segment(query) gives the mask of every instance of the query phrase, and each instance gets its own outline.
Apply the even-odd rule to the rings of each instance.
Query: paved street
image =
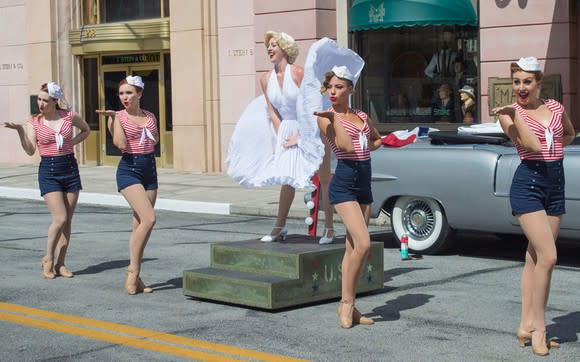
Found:
[[[135,360],[160,361],[194,359],[215,359],[282,360],[283,356],[320,361],[340,360],[399,361],[525,361],[533,359],[530,348],[519,349],[514,333],[519,319],[519,276],[521,269],[522,243],[516,240],[501,241],[492,237],[460,236],[461,246],[446,255],[401,262],[397,249],[390,246],[390,235],[376,232],[381,228],[373,226],[373,239],[387,241],[385,251],[385,288],[380,292],[359,297],[356,307],[378,322],[372,326],[357,326],[350,330],[341,330],[336,321],[336,300],[273,312],[186,298],[181,291],[182,270],[209,266],[209,243],[217,241],[233,241],[259,237],[271,227],[273,220],[267,216],[215,215],[158,211],[158,221],[145,254],[142,278],[156,290],[151,295],[127,296],[123,288],[130,215],[127,208],[80,205],[73,224],[73,239],[67,263],[76,276],[72,279],[43,280],[40,271],[40,259],[44,252],[46,231],[50,218],[44,202],[0,198],[0,361],[66,360]],[[544,360],[577,361],[580,354],[580,310],[580,255],[578,246],[561,245],[559,264],[554,273],[547,318],[549,335],[557,337],[563,345]],[[302,220],[291,220],[291,232],[305,232]]]

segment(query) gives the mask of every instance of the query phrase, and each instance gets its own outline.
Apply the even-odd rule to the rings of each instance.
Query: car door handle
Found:
[[[397,177],[396,177],[392,175],[376,173],[373,173],[372,176],[372,181],[375,182],[388,181],[397,180]]]

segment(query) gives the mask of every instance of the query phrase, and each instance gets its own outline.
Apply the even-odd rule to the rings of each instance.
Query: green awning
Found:
[[[426,26],[431,25],[435,26],[446,25],[464,25],[477,26],[477,17],[474,9],[471,0],[355,0],[349,12],[349,31],[352,32],[364,30],[400,27]]]

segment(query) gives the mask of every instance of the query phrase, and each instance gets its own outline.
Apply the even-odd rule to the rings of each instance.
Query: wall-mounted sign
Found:
[[[253,56],[254,54],[254,50],[252,49],[231,49],[229,50],[228,51],[228,56]]]
[[[0,70],[2,71],[21,70],[24,68],[23,63],[3,63],[1,64],[0,65]]]
[[[146,63],[156,63],[160,62],[160,53],[146,53],[144,54],[129,54],[106,56],[102,56],[102,65],[121,64]]]
[[[491,117],[493,114],[492,109],[498,107],[514,103],[516,99],[512,87],[512,82],[511,78],[501,78],[491,77],[488,78],[489,86],[488,91],[489,97],[488,112]],[[540,98],[547,98],[554,99],[561,103],[562,99],[561,78],[559,74],[554,75],[544,75],[540,91]]]

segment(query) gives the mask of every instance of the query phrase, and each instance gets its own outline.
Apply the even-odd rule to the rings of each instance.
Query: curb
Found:
[[[155,209],[172,211],[224,215],[231,215],[230,211],[231,205],[227,203],[217,203],[168,199],[159,198],[156,202]],[[128,209],[129,205],[123,196],[97,193],[81,192],[79,196],[78,204],[124,207]],[[0,197],[10,198],[15,199],[44,200],[40,195],[38,190],[27,189],[23,188],[0,187]]]
[[[154,209],[159,210],[220,215],[240,215],[266,217],[277,217],[277,205],[263,208],[257,207],[234,205],[227,203],[221,203],[158,198]],[[108,206],[130,208],[123,196],[99,193],[83,192],[80,193],[78,204]],[[0,187],[0,197],[14,199],[26,199],[31,200],[44,201],[38,189],[4,187]],[[301,208],[291,208],[288,217],[292,219],[304,219],[307,215],[307,209],[303,207]],[[379,226],[389,226],[389,221],[386,215],[381,214],[376,218],[371,218],[368,224]],[[321,210],[318,220],[319,224],[324,222],[324,214]],[[334,223],[342,223],[339,217],[335,213]]]

